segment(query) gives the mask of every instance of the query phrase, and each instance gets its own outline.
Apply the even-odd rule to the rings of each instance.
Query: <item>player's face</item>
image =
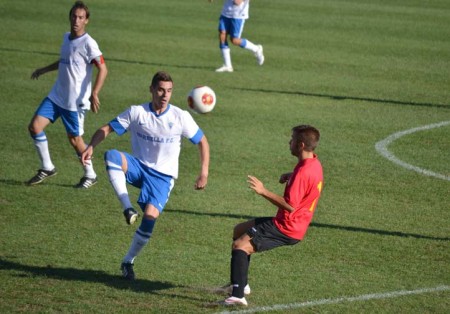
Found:
[[[298,137],[296,134],[292,133],[291,140],[289,141],[290,149],[292,155],[297,157],[300,156],[301,145],[300,145]]]
[[[152,95],[152,103],[155,109],[157,110],[166,108],[169,103],[172,93],[173,87],[173,83],[169,81],[160,81],[157,87],[150,86],[150,91]]]
[[[73,35],[80,36],[84,34],[85,32],[85,28],[89,21],[86,17],[86,11],[83,9],[79,8],[73,10],[71,16],[70,15],[71,32]]]

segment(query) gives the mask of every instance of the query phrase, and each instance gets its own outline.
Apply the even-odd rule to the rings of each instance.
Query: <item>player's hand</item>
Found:
[[[99,99],[97,95],[92,94],[89,100],[90,100],[91,105],[91,109],[94,113],[98,113],[100,107],[100,103]]]
[[[197,190],[201,190],[205,188],[207,184],[207,177],[203,175],[200,175],[197,179],[195,185],[195,189]]]
[[[249,188],[253,189],[257,194],[262,195],[266,190],[262,182],[254,176],[248,175],[248,179],[247,181],[249,184]]]
[[[37,69],[32,73],[31,78],[32,79],[33,79],[37,80],[42,73],[41,74],[41,69]]]
[[[89,165],[91,164],[91,160],[93,157],[93,147],[90,145],[88,145],[85,151],[81,154],[80,159],[80,161],[84,166]]]
[[[279,183],[281,183],[282,184],[287,182],[290,178],[292,174],[293,173],[287,173],[283,174],[280,176]]]

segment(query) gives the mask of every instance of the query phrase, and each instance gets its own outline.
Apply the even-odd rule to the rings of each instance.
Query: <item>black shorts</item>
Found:
[[[270,250],[281,246],[298,244],[297,243],[301,241],[287,236],[282,233],[275,225],[273,221],[273,217],[263,217],[261,218],[255,218],[255,226],[248,230],[247,233],[250,237],[253,244],[256,252],[260,252]]]

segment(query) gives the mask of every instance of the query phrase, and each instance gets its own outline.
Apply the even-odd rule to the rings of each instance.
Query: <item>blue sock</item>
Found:
[[[129,249],[122,262],[133,263],[135,259],[146,245],[151,237],[154,225],[156,221],[152,219],[148,219],[144,217],[139,227],[136,231]]]
[[[156,220],[154,219],[149,219],[145,217],[144,216],[139,227],[136,232],[138,234],[144,238],[150,239],[149,238],[151,237]]]

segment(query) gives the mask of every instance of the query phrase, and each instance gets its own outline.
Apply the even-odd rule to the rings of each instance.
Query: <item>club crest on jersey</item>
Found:
[[[174,123],[173,122],[169,122],[168,124],[170,129],[174,126]]]

